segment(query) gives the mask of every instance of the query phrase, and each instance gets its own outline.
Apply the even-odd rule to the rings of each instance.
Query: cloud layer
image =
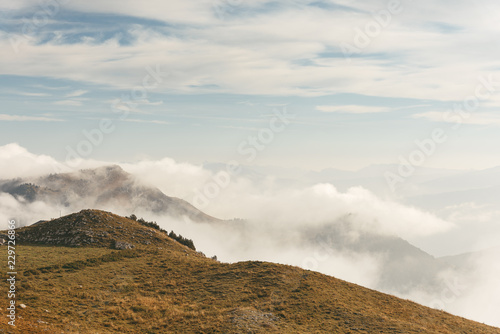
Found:
[[[479,75],[488,75],[498,64],[498,52],[491,42],[498,33],[495,13],[500,11],[498,3],[488,0],[475,2],[473,7],[466,1],[453,2],[453,11],[447,2],[419,1],[400,1],[399,9],[391,12],[386,1],[333,2],[329,1],[253,1],[153,1],[146,6],[138,2],[109,0],[84,5],[64,1],[44,25],[40,23],[26,36],[21,24],[11,24],[0,36],[0,44],[5,51],[1,74],[54,77],[124,88],[133,87],[142,78],[141,68],[158,64],[170,75],[164,88],[184,92],[205,92],[209,89],[220,92],[273,95],[291,94],[303,96],[338,93],[353,93],[389,97],[446,100],[459,100],[472,93]],[[57,23],[65,20],[68,12],[108,15],[121,24],[119,30],[109,25],[98,28],[110,33],[98,35],[94,30],[79,31],[84,18],[72,14],[75,26],[72,30],[61,29]],[[12,3],[13,13],[30,17],[42,10],[35,0]],[[342,47],[345,43],[358,49],[347,61]],[[18,46],[18,54],[12,51],[12,43]],[[123,25],[125,17],[130,23]],[[93,21],[96,28],[100,21]]]
[[[216,255],[223,261],[262,260],[295,265],[318,271],[370,287],[377,287],[385,269],[384,253],[326,246],[315,242],[314,233],[326,231],[342,222],[348,222],[351,229],[343,237],[348,238],[347,243],[357,241],[362,235],[401,236],[405,238],[434,237],[455,228],[454,224],[419,209],[380,198],[361,187],[352,187],[344,192],[338,191],[332,184],[322,183],[311,186],[297,186],[283,185],[271,176],[253,180],[243,175],[232,178],[232,182],[207,204],[204,210],[213,215],[224,218],[247,218],[247,222],[236,220],[219,225],[202,224],[156,215],[146,209],[139,209],[134,213],[149,220],[156,220],[163,228],[175,231],[193,239],[198,248],[209,256]],[[431,306],[443,308],[470,318],[498,325],[494,316],[499,306],[489,300],[491,290],[496,297],[498,282],[492,274],[494,257],[484,255],[470,263],[477,268],[472,275],[449,271],[439,273],[436,279],[446,285],[457,279],[466,286],[452,302],[431,290],[414,289],[403,296]],[[146,160],[135,163],[121,163],[123,168],[137,177],[140,182],[158,187],[168,195],[190,200],[205,184],[221,174],[200,166],[178,162],[169,158],[156,161]],[[5,178],[30,177],[70,169],[51,157],[33,154],[17,144],[11,144],[0,147],[0,172]],[[15,219],[22,225],[29,224],[41,219],[56,218],[60,210],[68,210],[72,208],[51,206],[41,202],[28,203],[2,192],[0,196],[0,218],[4,223],[9,219]],[[82,161],[81,167],[100,166],[107,162]],[[131,214],[115,208],[105,208],[123,214]],[[459,206],[460,215],[469,207]],[[447,213],[452,215],[454,207],[447,207]],[[472,209],[477,210],[478,205],[471,205]]]

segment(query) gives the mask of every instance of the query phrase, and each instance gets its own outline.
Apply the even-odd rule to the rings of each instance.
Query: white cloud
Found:
[[[61,122],[65,120],[56,118],[49,117],[29,116],[18,115],[14,115],[0,114],[0,120],[3,121],[15,121],[19,122],[30,121],[53,122]]]
[[[382,30],[360,54],[373,56],[352,58],[350,64],[342,57],[328,57],[328,52],[339,53],[340,42],[353,43],[357,27],[362,28],[373,19],[370,11],[385,9],[388,3],[360,1],[350,5],[364,10],[359,13],[323,10],[306,6],[306,1],[296,1],[291,5],[283,2],[280,10],[271,12],[261,11],[256,14],[224,20],[217,19],[213,8],[218,3],[190,1],[155,2],[147,6],[131,1],[119,2],[110,0],[84,6],[73,2],[66,5],[73,10],[138,16],[170,22],[181,22],[187,25],[176,27],[176,34],[166,36],[145,27],[135,27],[128,32],[137,40],[131,45],[123,46],[114,38],[98,44],[83,41],[69,45],[58,43],[26,43],[19,54],[7,51],[3,56],[2,74],[55,77],[128,89],[140,85],[145,75],[144,67],[159,64],[171,74],[162,83],[161,88],[184,92],[200,92],[199,85],[217,85],[221,93],[310,96],[324,94],[351,93],[387,97],[448,100],[460,100],[473,93],[478,76],[489,74],[489,69],[498,67],[498,51],[491,42],[500,30],[479,8],[489,8],[494,11],[500,6],[490,1],[472,4],[459,1],[451,14],[448,6],[428,1],[406,4],[403,13],[394,17],[388,27]],[[441,31],[440,25],[455,25],[458,21],[464,30]],[[0,42],[3,49],[10,50],[8,36],[4,34]],[[318,66],[301,66],[296,63],[305,58]],[[240,6],[252,6],[243,1]],[[463,52],[465,44],[469,52]]]
[[[156,106],[164,104],[162,100],[153,102],[152,102],[146,99],[142,99],[144,100],[134,100],[133,102],[137,104],[148,105]]]
[[[350,220],[364,229],[409,238],[439,234],[454,228],[454,224],[418,209],[380,198],[362,187],[354,187],[345,192],[340,192],[332,184],[320,184],[310,187],[294,187],[278,186],[272,177],[266,178],[257,183],[244,177],[233,176],[229,185],[221,189],[216,197],[208,201],[203,207],[204,201],[199,199],[206,186],[212,183],[214,179],[224,179],[224,175],[219,172],[211,172],[201,167],[188,164],[182,164],[166,158],[160,161],[146,161],[130,164],[120,164],[124,169],[150,184],[160,188],[165,193],[182,198],[198,206],[210,215],[226,219],[243,218],[254,221],[267,222],[279,227],[320,226],[337,221],[341,217],[350,216]]]
[[[412,115],[412,117],[418,119],[418,118],[427,120],[435,122],[440,122],[460,124],[479,125],[489,125],[500,126],[500,115],[492,113],[477,112],[473,112],[467,113],[463,115],[457,113],[449,112],[426,112]]]
[[[39,93],[23,92],[17,92],[18,95],[34,97],[44,97],[51,96],[50,94],[44,93]]]
[[[357,105],[341,105],[337,106],[316,106],[316,110],[324,112],[345,113],[359,114],[368,113],[374,113],[387,112],[391,111],[391,109],[384,107],[365,106]]]
[[[78,97],[83,95],[87,93],[89,91],[85,90],[76,90],[72,92],[65,95],[65,97]]]
[[[255,187],[249,180],[236,180],[204,209],[213,215],[227,218],[236,217],[242,217],[259,221],[267,221],[272,216],[273,224],[290,225],[305,225],[316,226],[335,221],[343,217],[350,216],[350,221],[366,230],[376,231],[390,235],[396,235],[406,238],[421,236],[427,236],[444,232],[451,229],[454,225],[431,214],[423,212],[417,209],[381,199],[361,187],[350,188],[346,193],[339,192],[332,184],[319,184],[315,186],[301,189],[281,189],[273,191],[267,188]],[[231,198],[238,198],[237,203],[227,205]]]
[[[465,203],[456,204],[445,207],[442,211],[442,215],[447,216],[447,220],[452,222],[463,223],[468,223],[476,226],[481,223],[488,223],[494,221],[498,221],[500,218],[500,211],[494,205],[482,204],[478,204],[474,202],[467,202]]]
[[[144,123],[156,124],[160,124],[165,125],[172,124],[170,123],[165,121],[157,120],[152,120],[134,119],[128,118],[124,120],[127,122]]]
[[[466,287],[455,303],[451,305],[450,310],[455,313],[493,326],[500,326],[500,321],[498,317],[498,311],[500,308],[500,265],[498,260],[500,255],[500,248],[496,248],[482,253],[478,253],[473,260],[473,270],[467,273],[466,278],[462,284]]]
[[[165,193],[170,195],[191,201],[194,189],[201,186],[210,179],[211,173],[201,167],[186,163],[181,163],[169,158],[165,158],[157,161],[145,160],[134,163],[120,163],[121,167],[128,172],[138,176],[143,181],[150,185],[157,187]]]
[[[24,203],[5,193],[0,193],[0,230],[3,230],[7,228],[7,222],[10,220],[15,220],[17,228],[18,227],[30,225],[42,219],[47,219],[54,218],[59,216],[59,209],[45,203],[37,201],[32,203]]]
[[[82,102],[77,100],[61,100],[53,102],[53,104],[67,106],[81,106],[82,104]]]
[[[31,86],[35,88],[41,88],[45,90],[49,90],[53,91],[55,90],[59,91],[67,89],[71,88],[70,87],[64,86],[51,86],[39,84],[35,84]]]
[[[227,188],[222,189],[217,197],[213,199],[202,209],[216,217],[227,218],[241,217],[257,221],[266,221],[273,216],[273,224],[294,226],[311,225],[320,225],[333,222],[349,214],[353,222],[366,229],[402,236],[424,236],[443,232],[453,227],[453,225],[430,214],[390,201],[383,200],[361,187],[354,187],[344,193],[340,192],[331,184],[320,184],[310,187],[289,189],[275,186],[271,179],[257,185],[245,177],[235,177]],[[195,196],[215,177],[221,177],[221,174],[208,171],[199,166],[177,162],[168,158],[158,161],[143,161],[135,163],[119,164],[126,170],[136,175],[144,181],[159,188],[167,194],[180,197],[196,205]],[[0,147],[0,171],[4,178],[9,178],[31,174],[51,173],[57,170],[71,170],[48,156],[32,154],[16,143]],[[102,162],[83,161],[79,168],[107,164]]]
[[[0,147],[0,174],[2,179],[7,179],[25,176],[29,176],[55,173],[62,170],[68,170],[68,169],[51,157],[46,155],[38,155],[31,153],[23,147],[16,143],[12,143]]]

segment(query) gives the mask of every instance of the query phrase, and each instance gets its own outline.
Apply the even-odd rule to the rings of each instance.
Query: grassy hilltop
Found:
[[[16,328],[7,325],[8,317],[0,316],[0,333],[240,333],[468,333],[473,334],[500,333],[500,329],[487,326],[324,275],[295,267],[262,262],[221,263],[208,258],[170,238],[164,232],[143,225],[133,220],[98,210],[86,210],[79,213],[17,230],[19,240],[23,245],[16,247],[18,280],[17,305],[24,303],[26,308],[17,308],[18,319]],[[6,313],[6,297],[0,303],[1,312]],[[7,285],[4,281],[1,294],[6,295]],[[2,266],[6,272],[6,255]],[[0,251],[7,251],[3,245]]]

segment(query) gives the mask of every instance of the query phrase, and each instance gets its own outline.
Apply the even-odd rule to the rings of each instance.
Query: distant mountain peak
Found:
[[[77,211],[88,207],[107,210],[118,211],[123,214],[129,214],[139,211],[148,211],[155,214],[168,215],[174,218],[186,218],[195,222],[219,222],[220,220],[205,214],[184,200],[166,195],[157,188],[142,184],[132,175],[124,171],[118,164],[90,169],[86,169],[70,173],[51,174],[33,179],[19,179],[0,181],[0,192],[5,192],[15,197],[29,202],[40,201],[53,205],[67,208],[72,211]]]

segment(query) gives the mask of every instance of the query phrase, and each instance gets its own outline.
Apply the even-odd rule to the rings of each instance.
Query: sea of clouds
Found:
[[[460,233],[461,225],[452,219],[454,212],[451,206],[444,208],[446,215],[440,216],[428,211],[377,195],[360,185],[341,191],[332,183],[322,183],[297,186],[292,183],[283,183],[274,175],[265,175],[257,181],[244,175],[233,175],[228,183],[205,202],[201,210],[210,215],[230,221],[219,224],[194,223],[189,220],[155,215],[146,208],[138,208],[135,214],[148,220],[155,220],[165,229],[172,230],[194,240],[197,249],[209,256],[217,255],[219,261],[232,262],[248,260],[269,261],[297,266],[317,271],[372,288],[376,288],[384,265],[383,254],[354,249],[329,248],[308,238],[309,234],[339,222],[347,222],[354,228],[343,237],[356,241],[363,234],[400,237],[409,241],[429,238],[440,239],[446,245],[448,236]],[[31,178],[52,173],[67,172],[113,164],[118,164],[127,172],[135,176],[140,183],[156,187],[169,196],[177,197],[193,203],[200,191],[224,172],[211,170],[203,166],[177,162],[169,158],[154,161],[150,160],[127,163],[85,160],[72,167],[49,156],[34,154],[17,144],[0,146],[0,179]],[[466,256],[457,260],[460,268],[439,271],[436,278],[441,283],[440,288],[415,287],[405,294],[390,290],[386,291],[437,308],[493,325],[500,326],[498,315],[500,311],[500,265],[497,252],[489,251]],[[72,203],[68,206],[54,206],[40,201],[28,202],[5,193],[0,193],[0,228],[6,228],[8,219],[15,219],[20,226],[80,210],[85,203]],[[132,214],[117,206],[104,209],[123,215]],[[456,206],[456,215],[463,217],[467,206]],[[477,206],[471,206],[470,215],[477,211]]]

